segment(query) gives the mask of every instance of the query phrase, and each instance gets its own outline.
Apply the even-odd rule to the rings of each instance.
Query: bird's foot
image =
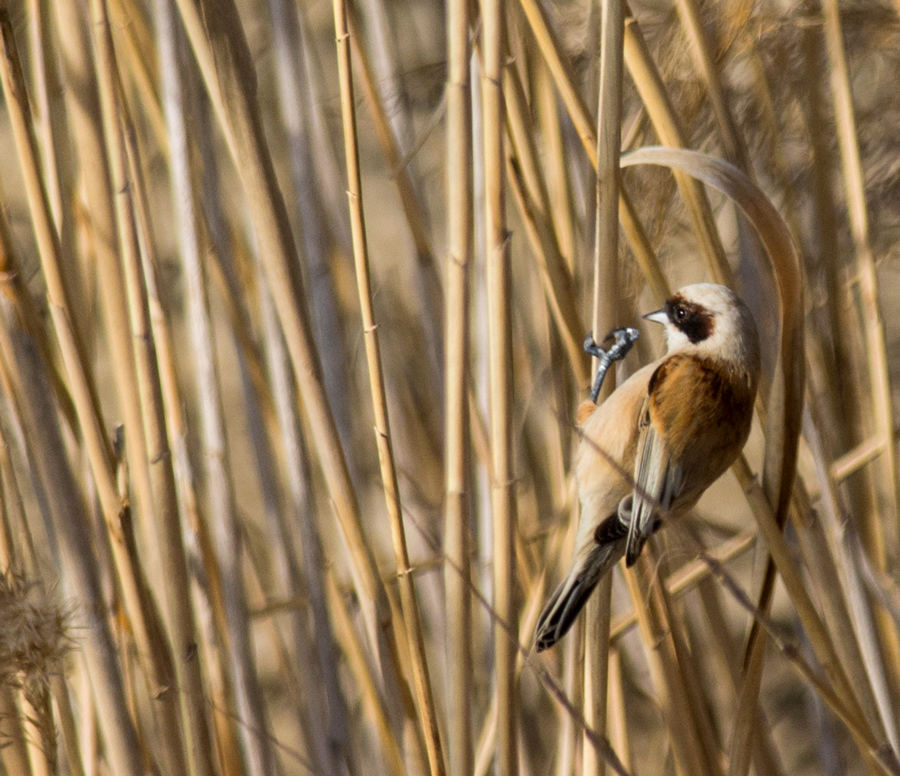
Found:
[[[592,333],[587,334],[584,344],[584,350],[590,355],[599,359],[599,365],[591,394],[592,400],[595,404],[607,372],[612,363],[624,358],[640,335],[637,329],[629,327],[623,327],[614,330],[604,338],[603,343],[614,342],[606,351],[594,341]]]

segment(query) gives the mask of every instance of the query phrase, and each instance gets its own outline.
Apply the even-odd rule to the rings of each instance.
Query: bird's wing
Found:
[[[653,531],[654,515],[659,512],[666,513],[681,490],[683,475],[681,467],[673,458],[672,451],[665,439],[658,404],[655,400],[654,387],[658,387],[663,380],[672,379],[672,369],[667,370],[665,361],[656,371],[650,381],[647,395],[639,417],[639,438],[635,461],[635,479],[626,549],[626,564],[632,566],[639,555],[644,544]]]

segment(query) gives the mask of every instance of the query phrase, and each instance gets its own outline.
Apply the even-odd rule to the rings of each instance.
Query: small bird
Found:
[[[548,602],[538,621],[535,637],[536,651],[548,649],[565,635],[601,578],[624,556],[629,567],[635,563],[647,539],[661,525],[661,520],[691,510],[702,494],[737,458],[749,435],[760,372],[760,345],[752,314],[737,294],[722,285],[703,283],[683,287],[667,301],[664,308],[643,317],[664,325],[668,352],[663,358],[640,369],[598,406],[588,399],[578,409],[578,422],[583,435],[573,464],[582,508],[571,569]]]

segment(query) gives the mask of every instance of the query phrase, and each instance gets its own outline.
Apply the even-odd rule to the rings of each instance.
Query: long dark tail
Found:
[[[569,630],[601,578],[612,569],[625,553],[627,537],[627,526],[623,531],[617,515],[613,515],[602,523],[595,535],[599,542],[589,552],[582,562],[576,564],[567,577],[554,592],[544,609],[538,621],[535,634],[535,647],[538,652],[548,649],[557,643]]]

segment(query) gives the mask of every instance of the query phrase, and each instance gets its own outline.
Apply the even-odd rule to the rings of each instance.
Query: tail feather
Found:
[[[538,652],[546,650],[556,644],[568,631],[600,580],[625,554],[626,538],[622,537],[593,547],[582,563],[577,565],[555,591],[548,602],[538,621],[535,634],[535,647]]]

